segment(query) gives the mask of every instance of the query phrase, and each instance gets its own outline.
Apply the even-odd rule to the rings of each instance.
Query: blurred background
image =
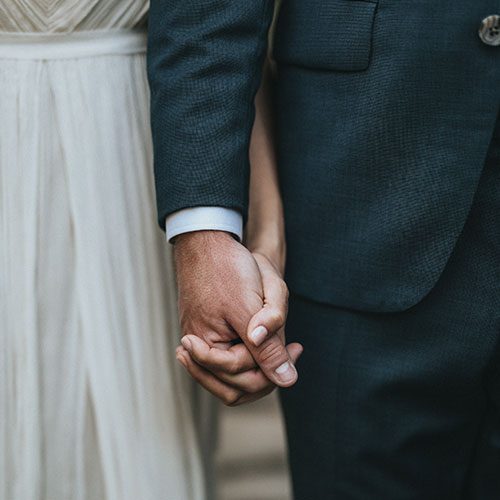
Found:
[[[220,433],[216,462],[217,489],[215,496],[216,500],[291,500],[289,476],[287,468],[284,429],[276,390],[271,396],[250,405],[234,408],[229,408],[221,405],[219,416]]]

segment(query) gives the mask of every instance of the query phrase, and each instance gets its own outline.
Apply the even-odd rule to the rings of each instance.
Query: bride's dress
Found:
[[[173,349],[177,341],[174,286],[165,240],[155,224],[147,84],[145,74],[145,28],[148,5],[147,0],[0,0],[0,498],[7,500],[190,500],[203,498],[200,461],[188,397],[178,376]]]

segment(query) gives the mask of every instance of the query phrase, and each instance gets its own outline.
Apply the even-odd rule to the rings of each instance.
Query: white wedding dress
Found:
[[[199,500],[204,498],[202,473],[187,381],[179,378],[173,349],[178,342],[173,277],[164,236],[156,226],[151,165],[152,150],[149,125],[149,100],[145,69],[145,28],[148,5],[147,0],[0,0],[0,499],[5,500]]]

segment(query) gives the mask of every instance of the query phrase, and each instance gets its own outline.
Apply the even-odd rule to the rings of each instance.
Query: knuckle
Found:
[[[241,397],[241,393],[234,391],[227,391],[222,395],[221,399],[224,405],[230,407],[235,406],[238,402]]]
[[[200,329],[197,322],[187,315],[183,316],[181,316],[180,319],[179,323],[182,336],[188,335],[190,334],[197,335]]]
[[[275,385],[268,381],[257,384],[253,384],[251,385],[247,388],[247,392],[251,394],[258,394],[264,391],[271,391],[274,386]]]
[[[257,386],[252,384],[249,385],[244,387],[246,393],[247,392],[249,394],[256,394],[259,392],[260,392]]]
[[[286,299],[284,300],[288,300],[289,296],[289,290],[287,285],[284,280],[280,279],[279,282],[278,287],[279,285],[281,295]]]
[[[232,375],[234,375],[238,374],[241,370],[241,362],[240,360],[236,358],[230,363],[227,369],[228,373]]]
[[[274,308],[270,313],[270,319],[273,324],[278,326],[280,327],[284,325],[286,321],[286,312],[284,309],[280,308]]]

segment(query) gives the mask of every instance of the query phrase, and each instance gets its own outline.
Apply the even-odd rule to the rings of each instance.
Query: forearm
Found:
[[[262,253],[272,261],[282,273],[284,267],[286,246],[285,241],[283,207],[279,187],[276,155],[274,146],[272,108],[270,102],[270,70],[266,68],[261,86],[255,99],[256,115],[250,145],[250,163],[251,167],[250,182],[249,216],[245,234],[245,241],[250,250]]]

